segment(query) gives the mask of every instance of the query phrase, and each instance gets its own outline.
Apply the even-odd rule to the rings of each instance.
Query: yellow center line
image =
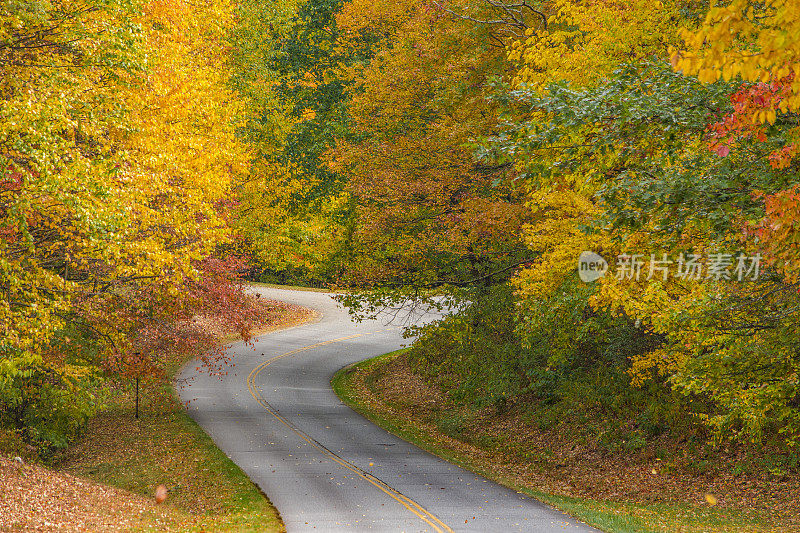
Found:
[[[321,342],[293,350],[273,357],[263,362],[251,371],[247,379],[248,389],[256,401],[278,420],[304,440],[334,461],[370,483],[391,497],[433,528],[438,533],[453,533],[453,530],[437,517],[417,503],[368,472],[345,460],[298,428],[292,423],[278,413],[274,409],[264,398],[254,382],[262,370],[277,360],[305,351],[319,347],[367,335],[389,331],[397,328],[391,328],[370,333],[356,334]]]

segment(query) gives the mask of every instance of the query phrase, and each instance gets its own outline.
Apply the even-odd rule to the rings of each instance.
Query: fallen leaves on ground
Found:
[[[0,457],[0,531],[120,531],[142,526],[146,524],[152,526],[167,525],[180,518],[176,510],[157,505],[153,499],[133,494],[124,490],[107,486],[33,464],[20,465],[7,457]]]
[[[264,299],[257,295],[250,298],[250,304],[264,320],[250,334],[255,336],[277,330],[295,326],[314,319],[317,315],[316,311],[296,305],[274,300]],[[215,336],[222,339],[230,339],[238,336],[239,332],[230,331],[221,320],[210,317],[196,317],[196,322]]]
[[[19,465],[10,458],[0,456],[0,531],[120,531],[134,529],[148,529],[182,531],[189,529],[212,530],[236,529],[254,519],[267,531],[282,531],[283,527],[274,508],[241,472],[231,464],[175,402],[159,403],[145,393],[142,399],[142,419],[133,418],[131,392],[124,387],[117,387],[110,408],[91,420],[82,438],[59,457],[59,471],[33,464]],[[315,311],[294,305],[253,297],[250,304],[259,308],[264,320],[257,328],[258,334],[303,323],[316,317]],[[199,318],[218,338],[233,338],[237,332],[226,331],[221,323]],[[156,501],[156,489],[162,485],[166,498],[160,506]],[[78,476],[91,476],[93,481]]]

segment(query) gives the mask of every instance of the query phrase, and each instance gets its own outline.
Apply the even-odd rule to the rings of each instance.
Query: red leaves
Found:
[[[15,242],[17,238],[17,231],[16,227],[12,226],[7,226],[3,227],[0,227],[0,239],[5,241],[11,243]]]
[[[787,145],[780,149],[772,152],[768,157],[771,166],[776,169],[783,169],[788,167],[795,156],[798,152],[798,145],[794,143]]]
[[[717,122],[709,126],[710,140],[709,148],[720,157],[728,156],[731,148],[743,140],[753,139],[759,142],[767,141],[766,128],[774,121],[784,105],[783,100],[790,94],[790,85],[795,75],[792,74],[775,83],[760,83],[753,85],[744,85],[730,97],[735,110]],[[779,169],[788,167],[797,150],[794,144],[790,144],[769,154],[768,159],[773,168]]]
[[[0,193],[7,191],[19,192],[22,188],[24,183],[23,179],[25,175],[17,169],[14,165],[9,165],[7,168],[7,174],[0,179]]]
[[[22,190],[25,180],[25,173],[21,171],[13,164],[9,164],[6,171],[5,175],[0,176],[0,199],[5,194],[17,194]],[[16,242],[18,235],[18,228],[16,223],[8,218],[6,210],[0,207],[0,239],[10,243]],[[7,204],[7,202],[0,202],[0,206]]]
[[[196,366],[197,371],[204,369],[214,375],[226,375],[231,360],[220,343],[222,335],[235,332],[245,339],[249,338],[253,328],[266,320],[267,306],[256,306],[248,296],[239,275],[248,266],[241,257],[229,257],[224,259],[208,258],[196,263],[198,279],[187,279],[176,287],[157,281],[139,286],[122,295],[111,295],[87,317],[99,329],[106,330],[112,328],[124,334],[125,346],[116,346],[103,360],[103,366],[108,372],[127,379],[160,380],[165,379],[168,360],[182,360],[203,354],[201,365]]]

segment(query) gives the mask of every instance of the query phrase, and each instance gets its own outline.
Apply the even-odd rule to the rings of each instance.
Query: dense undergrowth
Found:
[[[583,445],[590,444],[611,454],[619,452],[637,452],[649,447],[661,460],[686,453],[698,473],[720,466],[711,458],[732,447],[748,458],[734,467],[740,472],[773,472],[780,476],[799,473],[800,455],[775,430],[756,442],[742,442],[734,435],[711,432],[702,417],[715,414],[717,408],[709,398],[682,390],[666,376],[655,375],[639,385],[633,382],[630,359],[658,347],[665,340],[644,330],[628,318],[592,310],[586,302],[592,288],[572,283],[567,289],[541,305],[534,318],[521,325],[517,317],[514,292],[507,286],[491,286],[460,313],[423,328],[408,354],[409,366],[417,373],[436,383],[455,404],[474,411],[489,409],[499,416],[512,407],[538,428],[552,430]],[[457,417],[449,429],[460,427]]]

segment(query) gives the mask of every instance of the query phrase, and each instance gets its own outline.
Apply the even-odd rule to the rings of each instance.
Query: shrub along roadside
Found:
[[[594,431],[582,426],[578,416],[558,422],[559,413],[551,411],[552,420],[540,418],[547,410],[527,396],[526,401],[508,400],[501,414],[496,406],[479,408],[456,403],[435,380],[412,372],[407,352],[402,351],[378,357],[340,371],[331,382],[340,399],[374,422],[397,435],[441,457],[556,506],[597,527],[609,531],[793,531],[798,527],[797,496],[800,491],[797,480],[764,472],[768,456],[742,455],[731,449],[716,457],[697,441],[673,442],[662,436],[659,442],[642,447],[636,440],[619,439],[620,446],[604,446],[602,442],[589,440]],[[704,498],[706,493],[713,494],[719,504],[711,507]],[[751,472],[733,470],[748,462]],[[574,426],[572,434],[563,434],[568,425]]]

